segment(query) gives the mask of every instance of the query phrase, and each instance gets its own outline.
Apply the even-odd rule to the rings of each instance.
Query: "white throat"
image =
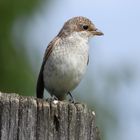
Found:
[[[76,32],[70,33],[72,34],[68,37],[72,42],[72,40],[78,43],[81,43],[82,42],[87,44],[89,40],[89,38],[87,34],[88,33],[84,31],[82,32]]]

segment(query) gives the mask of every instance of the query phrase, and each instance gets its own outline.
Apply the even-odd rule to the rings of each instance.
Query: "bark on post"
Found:
[[[65,101],[56,103],[54,102],[49,103],[44,100],[37,99],[33,97],[26,97],[20,96],[16,94],[10,94],[0,93],[0,140],[99,140],[99,133],[97,128],[95,124],[95,117],[94,113],[83,104],[73,104]]]

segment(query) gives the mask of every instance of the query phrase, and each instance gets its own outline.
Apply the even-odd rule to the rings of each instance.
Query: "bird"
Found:
[[[66,99],[67,95],[69,94],[71,98],[72,102],[73,101],[73,97],[71,93],[79,84],[80,82],[83,78],[85,74],[87,66],[89,62],[89,41],[91,37],[104,35],[103,34],[103,32],[102,32],[96,28],[96,27],[91,20],[86,17],[81,16],[78,16],[71,18],[65,22],[62,28],[54,39],[49,43],[47,48],[46,49],[43,60],[38,77],[37,81],[36,90],[36,94],[37,98],[43,98],[44,90],[45,88],[51,96],[51,97],[61,101]]]

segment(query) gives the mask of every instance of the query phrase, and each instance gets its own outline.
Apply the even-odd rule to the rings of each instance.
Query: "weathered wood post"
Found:
[[[73,104],[65,101],[63,102],[53,102],[49,103],[44,100],[40,100],[33,97],[26,97],[20,96],[16,94],[10,94],[0,93],[0,140],[100,140],[98,130],[95,124],[95,115],[92,111],[88,109],[86,105],[80,104]]]

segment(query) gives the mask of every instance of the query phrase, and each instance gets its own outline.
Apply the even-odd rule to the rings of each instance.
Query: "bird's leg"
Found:
[[[55,100],[59,101],[58,100],[58,98],[53,94],[51,94],[51,97],[46,99],[46,101],[53,102]]]
[[[70,97],[69,101],[72,103],[75,103],[75,101],[71,93],[72,92],[68,92],[68,94]]]
[[[52,101],[57,100],[59,99],[53,94],[51,96]]]

